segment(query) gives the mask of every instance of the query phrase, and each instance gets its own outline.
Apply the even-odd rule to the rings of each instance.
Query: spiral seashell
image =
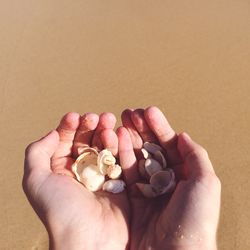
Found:
[[[125,188],[125,186],[126,186],[124,181],[120,180],[110,180],[106,181],[103,185],[103,190],[106,191],[110,192],[115,194],[118,193],[122,192]]]
[[[97,162],[98,167],[99,165],[99,169],[102,174],[107,174],[107,170],[110,165],[114,165],[116,161],[115,157],[112,154],[109,150],[105,149],[101,151],[98,155]]]

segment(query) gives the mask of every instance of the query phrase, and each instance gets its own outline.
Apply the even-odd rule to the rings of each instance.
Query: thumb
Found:
[[[57,131],[53,130],[48,134],[44,137],[39,140],[32,143],[26,148],[25,152],[24,173],[25,174],[33,172],[46,173],[51,173],[50,162],[50,160],[52,156],[56,150],[59,142],[59,136]]]
[[[194,178],[194,179],[205,176],[210,173],[214,174],[214,170],[211,162],[208,156],[208,154],[206,150],[201,146],[192,140],[188,134],[186,133],[181,133],[178,137],[178,149],[184,162],[184,166],[186,167],[187,175],[188,178]]]

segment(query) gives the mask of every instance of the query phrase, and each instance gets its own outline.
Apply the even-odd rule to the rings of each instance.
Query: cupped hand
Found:
[[[124,170],[125,179],[127,183],[132,212],[130,236],[131,236],[131,249],[135,250],[154,249],[183,249],[187,250],[192,249],[216,249],[216,232],[218,223],[220,206],[220,182],[214,171],[206,150],[196,143],[185,132],[177,135],[171,127],[161,111],[155,107],[150,107],[146,109],[125,110],[122,115],[123,126],[117,130],[119,145],[119,151],[120,163]],[[144,141],[154,142],[161,145],[166,153],[168,164],[174,170],[177,180],[177,185],[175,191],[171,194],[166,194],[153,199],[146,198],[141,195],[140,191],[136,188],[135,183],[142,181],[138,171],[137,165],[139,152],[143,145]]]
[[[109,113],[104,113],[99,116],[92,113],[88,113],[82,116],[76,113],[68,113],[62,119],[57,129],[53,131],[46,136],[28,146],[26,150],[25,164],[23,182],[23,188],[31,204],[49,232],[50,242],[50,249],[94,249],[100,249],[117,250],[126,248],[128,244],[129,234],[128,230],[129,212],[130,213],[126,191],[115,195],[101,191],[94,193],[88,191],[83,185],[76,181],[70,169],[81,148],[87,145],[97,147],[98,149],[107,148],[111,150],[114,155],[117,155],[118,149],[118,138],[113,130],[116,120],[113,114]]]

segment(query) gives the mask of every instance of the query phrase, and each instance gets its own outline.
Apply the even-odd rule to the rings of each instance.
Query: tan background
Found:
[[[135,0],[120,1],[116,0],[93,0],[89,1],[43,0],[0,0],[0,138],[1,166],[0,185],[1,193],[0,204],[1,208],[0,249],[47,249],[47,234],[26,200],[21,188],[23,153],[26,145],[56,126],[61,116],[68,111],[76,111],[82,113],[89,111],[95,112],[112,111],[118,116],[125,107],[145,107],[149,105],[157,105],[164,111],[174,128],[179,132],[185,130],[208,149],[216,170],[223,184],[221,221],[218,236],[219,248],[225,250],[250,249],[249,227],[250,209],[250,187],[249,183],[250,171],[250,136],[249,132],[250,112],[250,31],[250,2],[246,0],[192,0],[188,1],[182,0],[171,1]]]

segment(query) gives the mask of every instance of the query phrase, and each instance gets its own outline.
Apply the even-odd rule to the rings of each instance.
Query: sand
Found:
[[[217,174],[222,182],[222,206],[218,240],[220,250],[250,249],[249,229],[250,207],[249,191],[250,163],[249,147],[250,143],[249,125],[250,121],[250,31],[250,1],[217,0],[140,1],[94,0],[90,1],[38,0],[9,1],[1,0],[0,5],[0,146],[1,153],[0,198],[1,209],[0,249],[47,249],[48,243],[46,231],[26,200],[21,187],[24,151],[27,144],[43,135],[56,126],[62,115],[69,111],[75,111],[82,114],[89,111],[99,113],[105,111],[113,112],[117,117],[124,108],[146,107],[150,105],[156,105],[162,109],[177,132],[186,131],[208,150]]]

